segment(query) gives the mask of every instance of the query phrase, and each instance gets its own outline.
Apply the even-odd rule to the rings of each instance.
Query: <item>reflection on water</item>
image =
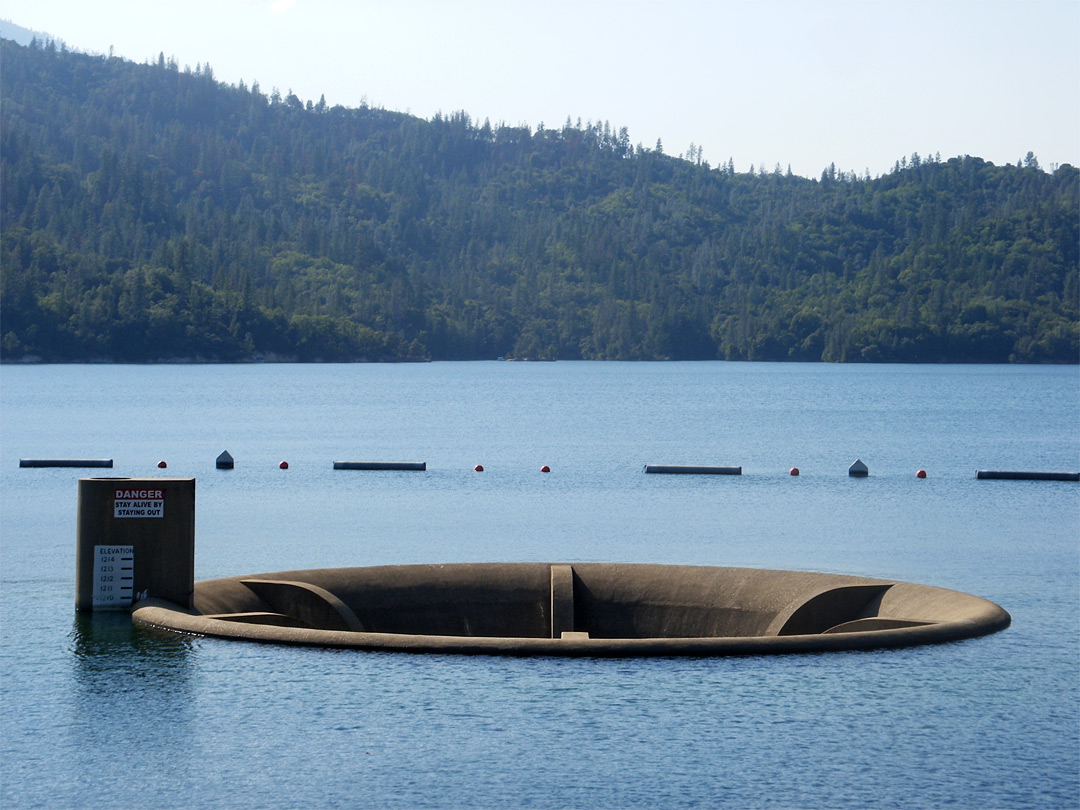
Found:
[[[167,670],[172,678],[186,678],[193,641],[190,637],[135,625],[127,611],[99,611],[95,612],[76,612],[70,636],[74,660],[81,678],[89,680],[103,673],[115,675],[118,670],[148,673],[155,670]]]
[[[168,794],[167,784],[178,770],[191,771],[197,754],[197,703],[194,686],[197,655],[193,638],[135,627],[127,611],[76,613],[68,636],[69,686],[58,682],[58,723],[47,744],[53,758],[65,764],[52,770],[51,780],[34,779],[31,767],[17,769],[19,806],[92,807],[118,806],[112,799],[119,795],[130,795],[135,786],[161,797]]]
[[[194,651],[192,637],[136,626],[127,611],[76,612],[70,636],[75,685],[77,690],[76,708],[80,713],[84,709],[92,715],[87,719],[98,725],[104,712],[115,718],[132,716],[153,705],[156,714],[182,720],[190,698]],[[143,708],[131,705],[137,701]]]

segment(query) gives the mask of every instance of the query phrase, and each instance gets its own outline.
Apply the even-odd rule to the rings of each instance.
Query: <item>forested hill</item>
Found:
[[[740,172],[643,148],[606,123],[530,128],[480,125],[461,112],[428,120],[364,106],[349,109],[217,82],[210,68],[180,69],[171,61],[143,64],[3,41],[1,54],[0,213],[0,335],[4,360],[117,361],[294,359],[307,360],[518,358],[720,359],[939,362],[1078,362],[1079,172],[1069,165],[1047,174],[1031,155],[1019,165],[996,166],[976,158],[904,158],[890,174],[873,179],[828,169],[814,181],[779,170]]]

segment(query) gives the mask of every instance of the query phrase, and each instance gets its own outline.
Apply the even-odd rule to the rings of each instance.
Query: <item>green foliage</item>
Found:
[[[1080,357],[1080,172],[1067,165],[1048,175],[1031,153],[1018,166],[997,166],[976,158],[902,160],[888,176],[861,179],[829,167],[817,181],[779,172],[738,174],[730,161],[713,170],[697,156],[684,160],[630,145],[628,133],[605,122],[551,129],[479,125],[462,112],[425,120],[364,106],[348,109],[216,82],[209,67],[182,71],[162,58],[147,65],[1,42],[3,115],[0,124],[0,353],[5,360],[120,361],[289,359],[302,361],[494,358],[569,359],[715,359],[904,362],[1077,362]]]

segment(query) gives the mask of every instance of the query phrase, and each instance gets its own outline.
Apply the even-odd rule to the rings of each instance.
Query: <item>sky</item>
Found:
[[[740,173],[753,165],[817,178],[827,166],[873,176],[887,173],[900,157],[973,155],[997,163],[1015,163],[1031,150],[1045,170],[1066,162],[1080,167],[1080,0],[759,0],[186,0],[182,3],[138,0],[5,0],[0,17],[61,39],[71,48],[144,62],[171,57],[182,67],[210,63],[217,80],[293,92],[302,99],[356,107],[362,103],[428,118],[463,110],[475,121],[561,128],[565,121],[608,121],[615,128],[628,127],[631,142],[680,156],[694,143],[713,166],[731,159]]]

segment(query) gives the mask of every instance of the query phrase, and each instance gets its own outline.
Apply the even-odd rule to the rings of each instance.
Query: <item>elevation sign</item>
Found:
[[[130,545],[117,546],[95,545],[94,550],[94,559],[92,605],[93,609],[121,609],[130,607],[133,601],[134,547]]]

